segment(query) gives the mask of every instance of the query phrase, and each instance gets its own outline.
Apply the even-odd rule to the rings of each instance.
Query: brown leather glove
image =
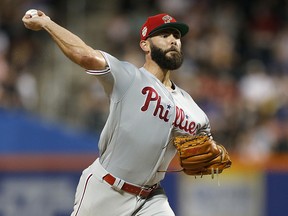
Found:
[[[215,174],[221,173],[225,169],[230,167],[232,163],[228,154],[225,148],[221,145],[216,143],[211,137],[206,135],[192,136],[181,136],[175,137],[174,141],[174,145],[178,151],[180,158],[180,162],[184,172],[189,175],[199,176],[206,175],[212,175],[213,178]]]

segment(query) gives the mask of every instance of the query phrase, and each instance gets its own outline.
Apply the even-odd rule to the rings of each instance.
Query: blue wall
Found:
[[[29,153],[71,153],[96,152],[97,150],[98,134],[89,134],[83,131],[81,132],[63,125],[54,123],[50,123],[34,115],[29,114],[22,111],[8,111],[0,108],[0,154]]]
[[[76,187],[82,170],[75,172],[68,171],[50,172],[40,172],[22,171],[18,173],[13,170],[12,172],[0,170],[0,216],[7,216],[8,209],[14,209],[16,216],[22,211],[21,215],[38,216],[42,212],[41,216],[66,216],[70,215],[72,209]],[[91,153],[97,155],[98,151],[97,144],[99,138],[99,134],[90,134],[84,131],[76,130],[60,124],[47,122],[37,116],[26,113],[22,111],[8,111],[0,108],[0,157],[3,155],[7,156],[15,154],[27,155],[32,154],[57,154],[58,156],[62,154],[77,153],[82,154]],[[265,192],[265,216],[286,216],[288,211],[288,189],[287,185],[288,179],[288,172],[283,171],[279,172],[265,172],[265,179],[266,183]],[[177,214],[178,210],[178,199],[179,183],[177,173],[167,173],[166,177],[162,184],[168,196],[171,206]],[[66,201],[60,207],[53,201],[53,197],[57,197],[61,200]],[[39,199],[32,201],[36,195]],[[45,190],[50,192],[45,194]],[[47,211],[47,215],[42,213]],[[27,211],[25,215],[23,211]],[[58,190],[53,189],[56,187]]]
[[[288,185],[287,187],[288,179],[288,173],[284,172],[267,172],[266,177],[266,210],[267,216],[287,216],[288,214]]]

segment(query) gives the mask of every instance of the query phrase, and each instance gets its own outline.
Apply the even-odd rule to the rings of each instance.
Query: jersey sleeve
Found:
[[[118,101],[125,95],[125,93],[131,85],[135,77],[137,70],[137,68],[133,65],[127,62],[118,60],[118,59],[111,55],[105,52],[101,51],[101,52],[105,59],[108,65],[104,70],[86,70],[86,74],[94,75],[98,77],[106,92],[111,98],[112,99]]]

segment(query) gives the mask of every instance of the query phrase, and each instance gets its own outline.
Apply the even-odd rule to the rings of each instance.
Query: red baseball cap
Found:
[[[150,36],[157,31],[167,28],[174,28],[180,31],[182,38],[189,30],[189,29],[188,25],[176,21],[176,19],[169,15],[165,13],[161,14],[159,14],[154,16],[150,16],[143,25],[141,29],[140,34],[141,40],[145,40]]]

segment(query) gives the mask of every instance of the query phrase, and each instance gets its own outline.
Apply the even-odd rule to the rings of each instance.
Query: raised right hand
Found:
[[[38,16],[36,16],[32,17],[31,15],[27,14],[24,15],[22,19],[23,22],[25,27],[28,29],[35,31],[37,31],[42,30],[42,29],[45,24],[45,23],[50,21],[50,17],[45,15],[45,13],[39,10],[37,10]]]

